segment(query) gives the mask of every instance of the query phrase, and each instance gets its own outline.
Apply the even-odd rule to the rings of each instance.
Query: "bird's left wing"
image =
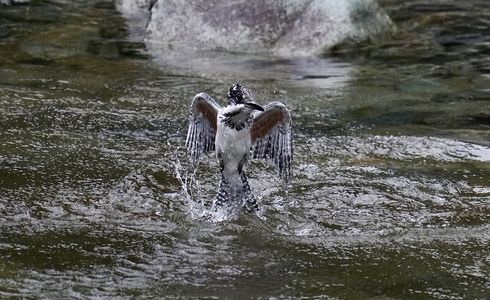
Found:
[[[217,115],[220,107],[214,99],[206,93],[203,92],[196,95],[193,99],[190,110],[189,125],[186,141],[186,147],[194,163],[198,160],[201,154],[211,151],[214,151],[215,147],[215,138],[217,126]]]
[[[279,102],[273,102],[263,107],[265,111],[256,113],[254,117],[254,122],[251,130],[252,148],[252,158],[264,158],[269,160],[275,165],[280,177],[288,181],[291,175],[291,166],[293,157],[292,142],[292,125],[291,116],[285,105]]]

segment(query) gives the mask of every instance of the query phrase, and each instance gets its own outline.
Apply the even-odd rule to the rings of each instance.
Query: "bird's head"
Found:
[[[252,110],[256,110],[263,111],[265,110],[259,105],[255,103],[255,97],[249,89],[239,83],[235,83],[229,90],[227,97],[229,105],[236,105],[243,104],[245,108]]]
[[[237,130],[241,130],[243,128],[247,128],[251,126],[253,121],[253,111],[264,111],[264,108],[254,102],[255,98],[251,92],[244,86],[237,83],[233,85],[230,89],[228,93],[228,105],[223,111],[223,121],[225,125],[229,127]]]

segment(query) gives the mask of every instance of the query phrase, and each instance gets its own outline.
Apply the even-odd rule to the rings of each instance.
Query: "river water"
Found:
[[[399,28],[396,34],[374,44],[337,48],[324,58],[283,59],[235,54],[214,53],[172,61],[152,57],[134,32],[130,31],[111,1],[39,1],[0,8],[0,298],[114,298],[201,297],[238,299],[245,298],[419,299],[490,299],[490,4],[484,0],[457,1],[391,0],[380,1]],[[222,101],[229,86],[238,79],[255,91],[261,103],[280,99],[291,109],[294,125],[294,177],[290,186],[284,186],[270,166],[254,161],[247,167],[252,188],[262,206],[259,215],[215,216],[202,205],[215,197],[219,169],[212,155],[203,160],[194,176],[183,149],[190,101],[197,92],[205,91]]]

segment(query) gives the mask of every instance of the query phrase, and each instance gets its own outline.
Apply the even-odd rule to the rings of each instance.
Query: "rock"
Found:
[[[11,32],[9,28],[6,24],[0,24],[0,39],[2,39],[6,38],[10,36]]]
[[[271,53],[283,56],[296,56],[320,54],[337,45],[349,42],[355,43],[372,39],[394,28],[392,21],[380,6],[373,0],[347,0],[343,1],[327,0],[230,0],[226,1],[210,0],[183,1],[179,0],[160,0],[153,4],[150,0],[140,0],[131,8],[128,3],[136,3],[130,0],[121,0],[120,7],[135,11],[151,8],[151,15],[146,31],[146,42],[158,47],[179,50],[225,50],[235,52],[258,53]]]
[[[154,4],[157,0],[117,0],[116,5],[117,9],[122,13],[128,22],[129,28],[130,38],[134,41],[143,41],[146,34],[146,27],[150,18],[151,14],[151,9]]]
[[[147,15],[150,11],[152,7],[156,2],[158,0],[120,0],[116,3],[118,8],[123,14],[128,16],[133,15]]]
[[[25,4],[30,2],[30,0],[0,0],[0,4],[5,5],[10,5],[21,4]]]

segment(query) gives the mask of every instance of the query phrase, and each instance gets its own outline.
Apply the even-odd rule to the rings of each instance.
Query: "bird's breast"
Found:
[[[216,150],[221,156],[225,165],[225,166],[236,167],[245,154],[249,153],[251,145],[250,129],[243,129],[238,131],[230,128],[219,122],[218,123],[216,137],[215,142]]]

